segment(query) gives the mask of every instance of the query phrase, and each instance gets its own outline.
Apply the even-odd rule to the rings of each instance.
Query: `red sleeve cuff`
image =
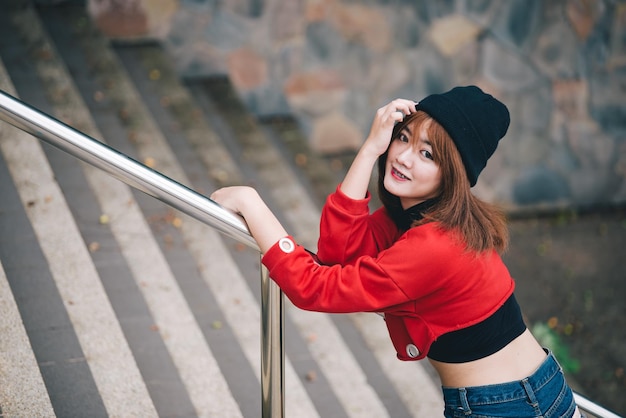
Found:
[[[263,256],[261,260],[263,264],[271,271],[274,266],[279,262],[281,258],[295,251],[298,247],[294,240],[292,236],[287,236],[282,238],[273,245]]]

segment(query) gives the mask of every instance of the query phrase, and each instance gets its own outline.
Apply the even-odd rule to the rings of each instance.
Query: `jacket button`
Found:
[[[293,252],[295,249],[295,245],[293,241],[289,238],[287,237],[283,237],[285,238],[281,238],[278,242],[279,247],[283,252],[288,254],[289,253]]]
[[[415,358],[419,356],[420,354],[420,352],[417,347],[413,344],[408,344],[406,347],[406,351],[408,356],[411,358]]]

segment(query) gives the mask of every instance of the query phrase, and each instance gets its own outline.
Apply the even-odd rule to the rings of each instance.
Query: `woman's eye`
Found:
[[[434,160],[431,152],[427,150],[423,150],[422,153],[423,156],[431,160]]]
[[[407,135],[403,133],[400,133],[397,138],[398,139],[402,142],[407,143],[409,142],[409,139]]]

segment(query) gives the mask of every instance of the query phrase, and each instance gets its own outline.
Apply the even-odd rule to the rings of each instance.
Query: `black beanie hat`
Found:
[[[441,125],[451,137],[461,155],[471,187],[476,184],[478,176],[486,165],[487,161],[495,151],[499,140],[506,134],[510,121],[510,117],[507,107],[502,103],[476,86],[468,86],[466,87],[456,87],[446,93],[430,95],[417,104],[416,109],[424,111]]]

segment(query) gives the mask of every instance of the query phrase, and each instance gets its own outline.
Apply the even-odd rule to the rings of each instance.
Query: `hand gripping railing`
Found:
[[[0,89],[0,118],[13,125],[69,153],[74,156],[107,172],[125,183],[142,191],[160,200],[256,250],[260,250],[242,218],[207,198],[96,140],[25,104]],[[277,285],[270,279],[267,270],[261,264],[261,372],[262,418],[284,417],[284,297]],[[619,416],[577,393],[573,393],[579,408],[599,418],[620,418]]]
[[[256,250],[260,250],[242,218],[208,198],[199,194],[175,181],[96,140],[31,107],[0,89],[0,119],[5,121],[53,145],[84,161],[105,171],[127,184],[160,200]],[[261,378],[262,418],[273,418],[284,417],[284,342],[283,337],[284,323],[284,297],[277,285],[270,279],[266,268],[261,265]]]

